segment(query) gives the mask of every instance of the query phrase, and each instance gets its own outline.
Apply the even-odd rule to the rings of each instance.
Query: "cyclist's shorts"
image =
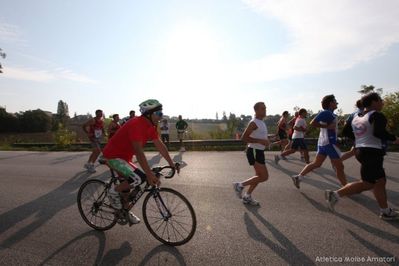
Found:
[[[90,142],[91,146],[93,149],[97,149],[101,150],[102,149],[100,140],[98,139],[91,139]]]
[[[327,157],[327,156],[331,159],[338,159],[341,157],[341,153],[339,149],[336,145],[332,144],[327,144],[329,145],[322,146],[318,146],[317,154],[323,155]]]
[[[134,186],[137,186],[143,183],[146,179],[145,173],[135,166],[132,162],[128,162],[124,160],[119,158],[114,158],[116,159],[109,159],[108,161],[108,165],[117,172],[120,176],[121,177],[125,178],[128,182]]]

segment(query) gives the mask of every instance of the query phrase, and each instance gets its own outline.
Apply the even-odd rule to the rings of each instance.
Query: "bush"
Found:
[[[69,146],[76,141],[76,133],[69,130],[65,128],[63,124],[60,123],[58,126],[58,130],[55,133],[55,141],[58,147],[64,148]]]

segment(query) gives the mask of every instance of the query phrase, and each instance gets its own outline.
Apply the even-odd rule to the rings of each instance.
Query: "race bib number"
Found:
[[[102,136],[102,130],[100,129],[96,129],[95,128],[94,133],[95,138],[101,138]]]

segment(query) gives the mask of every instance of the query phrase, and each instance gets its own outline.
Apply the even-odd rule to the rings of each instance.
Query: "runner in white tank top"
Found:
[[[255,114],[255,118],[251,120],[243,134],[242,139],[244,142],[248,143],[246,153],[249,164],[254,167],[256,175],[244,181],[233,183],[233,187],[237,195],[242,200],[243,204],[258,205],[260,203],[252,198],[251,194],[259,183],[264,182],[268,179],[268,172],[265,163],[264,151],[265,147],[269,145],[268,134],[267,128],[263,120],[266,116],[266,107],[263,102],[259,102],[254,105]],[[244,196],[242,196],[243,190],[248,185],[248,189]]]

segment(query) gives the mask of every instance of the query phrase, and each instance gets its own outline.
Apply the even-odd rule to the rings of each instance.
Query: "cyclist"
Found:
[[[163,115],[162,110],[162,105],[158,100],[150,99],[140,103],[140,111],[142,115],[131,119],[122,127],[118,130],[118,134],[113,136],[103,150],[103,156],[107,160],[107,164],[119,174],[120,178],[125,179],[118,185],[110,188],[108,195],[112,206],[117,209],[128,208],[128,196],[131,188],[139,185],[146,180],[149,184],[154,186],[159,184],[159,180],[152,172],[144,153],[143,147],[149,139],[153,141],[154,145],[174,170],[175,166],[168,152],[166,147],[160,139],[158,135],[156,125],[161,120]],[[129,219],[132,224],[140,223],[140,219],[131,212],[129,212]],[[134,154],[143,171],[138,168],[131,161]]]

